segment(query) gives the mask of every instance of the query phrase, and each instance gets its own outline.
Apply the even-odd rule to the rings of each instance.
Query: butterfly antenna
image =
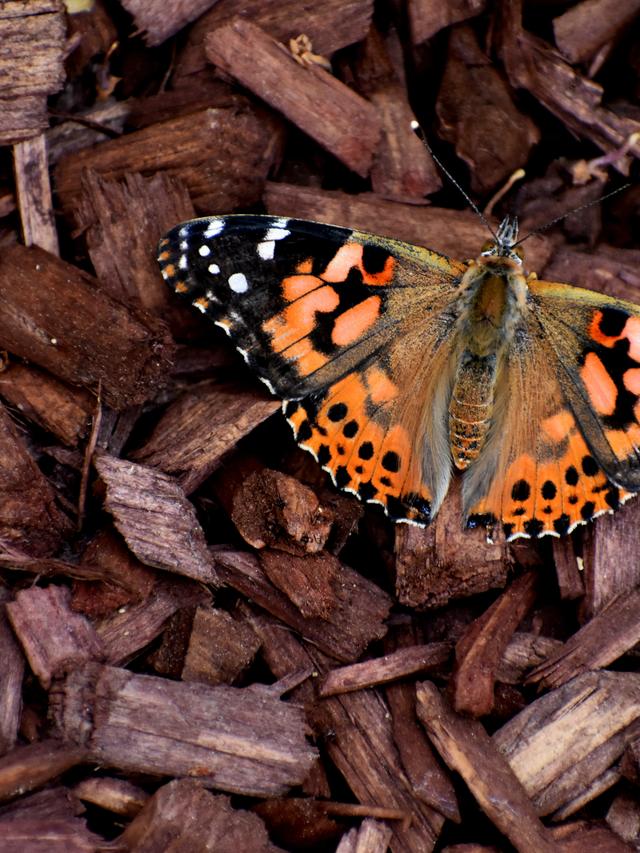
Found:
[[[621,192],[631,186],[630,181],[620,187],[596,199],[590,201],[570,210],[539,227],[532,230],[514,244],[514,248],[520,245],[532,236],[545,231],[575,213],[582,211],[611,197]]]
[[[413,120],[411,123],[411,128],[421,141],[430,154],[432,158],[439,168],[446,176],[449,180],[458,190],[472,209],[477,215],[497,242],[498,238],[488,220],[479,208],[462,187],[446,168],[442,162],[435,154],[427,140],[423,130],[417,121]]]

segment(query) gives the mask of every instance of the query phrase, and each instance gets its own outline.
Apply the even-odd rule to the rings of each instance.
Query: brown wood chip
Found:
[[[66,741],[83,747],[95,761],[127,772],[196,777],[200,784],[236,793],[257,797],[277,795],[302,782],[316,758],[316,750],[305,741],[306,724],[301,709],[280,699],[263,686],[240,689],[224,686],[212,687],[135,674],[123,669],[96,665],[89,665],[70,674],[52,689],[50,710],[58,731]]]

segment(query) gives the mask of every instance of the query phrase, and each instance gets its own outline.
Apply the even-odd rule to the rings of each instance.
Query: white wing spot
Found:
[[[180,242],[180,249],[185,253],[188,248],[188,241],[184,240]]]
[[[179,268],[183,270],[187,268],[187,257],[186,255],[182,255],[179,260]]]
[[[179,230],[179,236],[184,238],[188,235],[189,231],[189,227],[190,226],[186,225]]]
[[[221,233],[224,227],[224,219],[211,219],[204,233],[204,237],[209,238],[216,236]]]
[[[237,293],[243,293],[247,291],[249,286],[246,276],[242,273],[235,273],[228,277],[228,284],[233,291]]]
[[[273,220],[273,228],[284,229],[289,225],[289,219],[285,217],[281,217]]]
[[[262,260],[272,260],[274,256],[275,244],[274,239],[269,241],[265,241],[258,244],[257,249],[258,254]]]
[[[208,266],[208,272],[213,275],[216,275],[220,273],[220,268],[217,264],[213,263]]]
[[[290,231],[284,228],[272,227],[267,230],[265,237],[265,241],[277,240],[281,240],[290,235]]]
[[[202,257],[206,257],[211,253],[211,249],[205,244],[204,244],[199,247],[199,255]]]

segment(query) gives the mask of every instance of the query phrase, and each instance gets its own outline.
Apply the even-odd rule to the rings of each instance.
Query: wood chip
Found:
[[[471,187],[475,194],[484,194],[502,184],[528,161],[531,149],[540,140],[540,132],[531,119],[516,108],[511,89],[479,45],[472,27],[464,26],[452,29],[448,44],[448,57],[436,103],[441,136],[455,146],[457,155],[469,166],[471,174]]]
[[[65,741],[81,745],[94,760],[130,773],[197,777],[199,784],[249,796],[270,796],[282,794],[289,788],[302,782],[316,757],[316,751],[305,740],[305,720],[300,709],[284,702],[265,688],[214,687],[134,674],[126,670],[91,664],[70,674],[51,690],[50,703],[51,717]]]
[[[122,0],[122,6],[133,16],[138,32],[142,33],[148,46],[157,46],[203,14],[214,4],[217,0],[175,0],[169,8],[160,0]]]
[[[376,659],[372,659],[340,668],[332,669],[323,680],[319,688],[319,695],[323,697],[350,692],[385,683],[419,672],[440,667],[448,660],[451,650],[448,643],[434,643],[425,645],[405,648]]]
[[[450,769],[460,774],[483,810],[494,824],[521,853],[553,853],[556,849],[546,829],[539,820],[526,792],[513,771],[492,743],[491,739],[479,722],[458,716],[447,704],[436,687],[428,682],[417,685],[417,713],[434,745]]]
[[[583,672],[604,667],[616,660],[640,641],[640,626],[637,615],[640,604],[640,587],[630,592],[624,592],[611,601],[593,618],[588,622],[548,659],[529,675],[528,682],[539,683],[546,687],[558,687]]]
[[[174,475],[187,494],[193,492],[218,466],[226,453],[233,449],[240,439],[279,408],[280,402],[259,391],[207,381],[189,390],[169,406],[144,445],[131,454],[133,459]]]
[[[22,646],[30,666],[44,688],[48,689],[54,676],[62,671],[73,668],[87,661],[104,659],[104,647],[92,624],[83,616],[72,612],[69,605],[70,593],[67,588],[52,585],[46,588],[33,587],[17,592],[15,600],[6,604],[7,615]]]
[[[384,853],[388,850],[392,835],[392,828],[384,823],[370,819],[365,819],[359,829],[353,829],[344,835],[336,849],[336,853]]]
[[[117,842],[133,853],[165,849],[169,838],[174,849],[198,851],[215,851],[219,853],[237,853],[244,850],[253,853],[285,853],[271,843],[262,820],[256,814],[240,809],[232,808],[229,797],[219,795],[215,796],[201,788],[201,784],[188,780],[175,780],[159,788],[119,838]]]
[[[347,566],[341,566],[334,587],[334,595],[330,618],[324,619],[317,616],[305,617],[290,599],[269,582],[257,558],[247,553],[228,551],[214,551],[217,574],[225,584],[231,586],[274,615],[312,642],[321,650],[342,662],[351,662],[357,658],[371,641],[382,637],[386,631],[384,620],[388,614],[391,602],[386,593]],[[281,559],[296,559],[289,555],[281,554]]]
[[[25,441],[4,406],[0,403],[0,538],[5,546],[19,545],[21,551],[28,557],[46,556],[55,552],[71,529],[69,517],[59,508],[53,486],[41,472],[26,445]]]
[[[204,46],[209,60],[280,112],[352,170],[363,177],[368,174],[381,131],[381,125],[376,108],[317,65],[303,67],[295,61],[286,49],[255,24],[238,17],[208,35]]]
[[[7,620],[4,602],[10,597],[4,590],[0,590],[0,659],[2,663],[0,670],[0,756],[12,749],[17,739],[22,703],[22,683],[25,666],[25,659]]]
[[[23,241],[27,246],[36,245],[53,254],[59,255],[58,237],[55,225],[48,166],[46,138],[43,133],[33,138],[14,145],[14,169],[16,177],[17,200],[22,229]]]
[[[244,621],[234,618],[224,610],[201,606],[196,609],[181,677],[185,680],[211,684],[231,684],[249,665],[260,648],[260,641],[250,626]]]
[[[131,818],[136,816],[149,798],[149,794],[141,788],[125,780],[112,777],[101,776],[85,778],[74,787],[74,794],[78,799],[126,818]]]
[[[164,323],[145,312],[127,308],[104,293],[93,278],[77,268],[36,247],[27,248],[17,245],[2,253],[0,260],[0,346],[45,368],[63,380],[84,385],[95,392],[100,384],[105,402],[117,409],[150,399],[164,380],[172,353],[172,344]]]
[[[478,717],[488,715],[494,708],[494,690],[497,670],[508,643],[522,619],[534,604],[538,588],[538,574],[529,571],[514,581],[486,611],[469,626],[456,645],[456,665],[452,676],[453,704],[456,711]]]
[[[47,96],[57,92],[62,86],[64,79],[63,66],[66,30],[64,8],[60,0],[6,0],[0,9],[0,42],[2,49],[0,60],[0,145],[9,145],[34,136],[48,125]]]
[[[101,454],[94,459],[95,468],[106,486],[105,508],[113,515],[115,525],[132,551],[142,563],[209,583],[216,583],[216,574],[206,546],[204,534],[197,520],[195,511],[174,479],[156,470],[131,462]]]
[[[10,799],[42,786],[56,778],[71,768],[83,762],[87,751],[82,747],[52,739],[48,739],[23,746],[18,746],[0,758],[0,802]]]
[[[54,435],[58,440],[67,445],[76,447],[86,434],[90,418],[95,409],[95,397],[83,388],[73,387],[34,367],[12,362],[8,368],[0,373],[0,394],[9,405],[19,410],[22,415]]]
[[[60,158],[55,172],[57,189],[64,207],[70,213],[79,206],[82,189],[82,174],[87,169],[93,169],[106,179],[121,179],[126,173],[135,172],[148,176],[162,171],[181,180],[187,188],[196,209],[205,213],[223,212],[256,203],[260,198],[266,176],[278,154],[281,142],[278,122],[267,116],[259,115],[245,103],[245,107],[210,108],[166,121]]]
[[[268,182],[266,187],[264,199],[269,213],[327,222],[358,229],[424,246],[461,260],[475,258],[488,236],[486,229],[477,216],[469,210],[459,211],[430,206],[407,205],[381,199],[373,194],[363,193],[356,196],[336,191],[324,191],[313,188],[284,183]],[[530,269],[541,270],[548,261],[552,252],[550,241],[538,235],[527,241],[527,264]]]
[[[510,684],[522,684],[530,671],[554,655],[563,645],[562,641],[551,638],[523,632],[516,632],[512,636],[507,646],[504,650],[501,660],[496,670],[496,677],[499,682]]]
[[[552,814],[574,800],[617,763],[626,745],[636,738],[640,729],[640,676],[634,673],[592,672],[581,675],[533,702],[494,734],[492,739],[507,761],[531,798],[539,815]],[[618,771],[608,775],[605,787],[597,786],[582,804],[612,785],[620,777]]]
[[[584,0],[553,19],[553,27],[556,45],[567,60],[572,63],[579,63],[591,57],[604,45],[622,35],[640,11],[640,0],[628,0],[624,3],[620,3],[615,0]]]

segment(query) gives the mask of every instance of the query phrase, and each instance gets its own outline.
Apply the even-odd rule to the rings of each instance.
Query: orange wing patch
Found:
[[[390,283],[393,277],[396,260],[391,254],[387,256],[382,270],[378,272],[369,272],[364,265],[364,246],[359,243],[349,242],[341,246],[329,263],[321,276],[324,281],[331,283],[336,283],[346,281],[352,268],[356,268],[361,274],[363,283],[367,285],[386,285]]]

